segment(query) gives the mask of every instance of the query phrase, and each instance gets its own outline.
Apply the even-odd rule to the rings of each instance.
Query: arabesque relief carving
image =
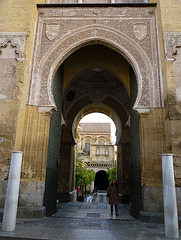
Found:
[[[0,99],[3,100],[11,100],[13,97],[14,86],[16,69],[17,65],[17,58],[21,56],[21,53],[19,44],[16,43],[12,37],[8,37],[2,38],[1,36],[0,47],[0,80],[1,84],[0,91]]]
[[[165,52],[168,60],[169,59],[173,59],[174,61],[175,57],[173,56],[177,55],[177,48],[181,47],[181,32],[166,32],[164,33],[165,47]]]
[[[0,91],[0,100],[10,100],[13,98],[13,94],[15,82],[15,77],[16,73],[17,63],[19,60],[23,60],[23,54],[24,48],[25,38],[28,34],[24,32],[16,33],[18,32],[0,32],[0,80],[1,84]]]
[[[107,72],[97,71],[97,69],[93,69],[95,70],[87,72],[86,73],[80,76],[76,79],[76,81],[69,85],[65,92],[64,111],[64,115],[66,119],[67,116],[69,111],[77,101],[86,96],[89,96],[92,102],[99,104],[104,101],[104,99],[108,96],[112,97],[114,99],[118,102],[123,106],[125,111],[129,114],[130,109],[129,98],[128,94],[125,89],[121,82],[117,79],[113,77]],[[90,87],[90,83],[91,81],[91,85]]]
[[[159,107],[163,106],[161,90],[161,86],[159,72],[159,58],[158,54],[156,24],[155,11],[154,7],[146,8],[130,8],[132,7],[120,8],[112,7],[106,8],[98,7],[100,8],[91,7],[87,8],[79,7],[74,7],[68,8],[64,7],[56,8],[38,8],[39,12],[37,26],[37,33],[34,54],[34,58],[32,70],[30,95],[28,103],[32,105],[56,107],[54,101],[51,89],[53,78],[57,68],[67,57],[77,49],[91,42],[103,44],[113,49],[125,57],[131,64],[136,74],[138,85],[138,95],[134,107],[136,109],[148,109],[155,107]]]

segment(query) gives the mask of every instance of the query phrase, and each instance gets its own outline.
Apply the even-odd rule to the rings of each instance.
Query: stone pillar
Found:
[[[122,146],[122,160],[123,158],[122,163],[123,163],[122,178],[122,183],[123,187],[122,188],[123,194],[129,198],[128,196],[130,196],[131,192],[131,171],[130,154],[130,143],[123,143]]]
[[[119,193],[122,193],[122,144],[118,143],[120,144],[117,144],[117,175],[118,189]]]
[[[2,226],[2,230],[5,231],[14,231],[15,229],[16,221],[17,209],[19,192],[20,178],[21,169],[22,157],[23,152],[12,151],[12,155],[10,169],[9,177],[8,182],[6,198],[4,210],[3,221]]]
[[[59,178],[58,195],[59,199],[62,203],[62,201],[68,202],[66,201],[73,201],[74,197],[72,196],[70,196],[74,194],[74,186],[72,186],[72,185],[74,181],[74,144],[71,142],[64,142],[66,143],[61,143],[60,152],[60,163]]]
[[[173,163],[173,154],[169,154],[167,153],[165,154],[161,154],[162,156],[162,167],[163,187],[163,198],[164,212],[165,232],[165,236],[171,238],[179,238],[178,222],[177,207],[176,199],[175,184],[174,174]]]
[[[117,144],[117,151],[118,155],[117,162],[117,177],[118,181],[119,193],[121,193],[121,202],[124,203],[128,203],[130,202],[131,186],[131,172],[130,153],[130,131],[128,126],[125,126],[122,131],[122,136],[119,144]]]

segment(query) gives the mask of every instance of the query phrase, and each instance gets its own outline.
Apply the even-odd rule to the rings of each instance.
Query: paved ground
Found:
[[[91,240],[135,240],[133,239],[142,240],[160,240],[164,239],[171,240],[171,238],[164,238],[164,224],[157,224],[143,223],[129,215],[129,211],[128,206],[119,203],[119,215],[117,218],[114,213],[113,217],[110,216],[110,207],[108,204],[106,195],[98,194],[98,196],[94,198],[92,203],[81,203],[77,202],[73,203],[72,202],[60,204],[60,208],[59,212],[50,217],[48,217],[41,219],[17,219],[16,231],[12,232],[2,232],[0,229],[0,239],[6,240],[9,239],[23,240],[28,239],[64,240],[84,240],[82,239]],[[181,237],[181,230],[180,235]]]

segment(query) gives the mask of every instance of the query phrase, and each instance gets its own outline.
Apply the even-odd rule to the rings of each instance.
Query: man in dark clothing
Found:
[[[84,202],[84,198],[82,193],[81,193],[78,198],[79,203],[80,202]]]

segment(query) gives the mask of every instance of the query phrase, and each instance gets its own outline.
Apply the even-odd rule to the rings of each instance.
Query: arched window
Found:
[[[105,155],[109,155],[109,152],[107,148],[105,148]]]
[[[105,141],[101,139],[100,141],[99,139],[99,145],[104,145],[105,143]]]
[[[96,149],[96,155],[99,155],[100,153],[100,148],[98,146]]]
[[[90,140],[86,140],[85,145],[85,150],[86,152],[90,152]]]

